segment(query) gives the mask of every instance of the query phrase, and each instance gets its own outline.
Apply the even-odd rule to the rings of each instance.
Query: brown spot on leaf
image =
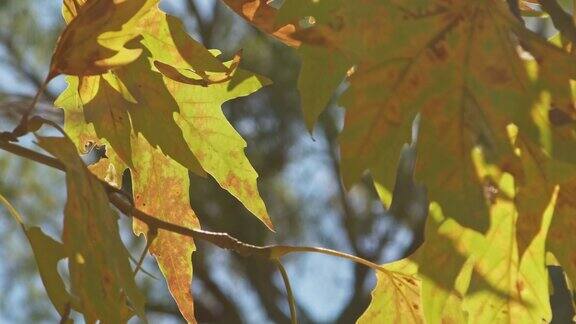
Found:
[[[344,19],[341,15],[338,15],[334,17],[334,18],[329,24],[329,25],[332,30],[337,32],[342,30],[344,27],[345,26]]]
[[[553,108],[548,111],[548,117],[551,123],[555,126],[563,126],[574,122],[574,119],[567,113],[561,110],[556,108]]]
[[[448,57],[448,53],[445,46],[441,44],[437,44],[430,48],[434,58],[438,61],[445,61]]]
[[[508,82],[512,79],[511,78],[507,70],[501,67],[493,66],[488,66],[484,71],[486,75],[490,82],[492,82],[496,84],[503,84]]]
[[[516,283],[516,287],[518,292],[520,293],[524,290],[525,286],[524,288],[524,282],[520,280],[519,279]]]

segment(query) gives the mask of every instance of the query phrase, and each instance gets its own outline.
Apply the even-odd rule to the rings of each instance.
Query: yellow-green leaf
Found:
[[[64,3],[63,15],[69,22],[59,39],[57,46],[52,58],[49,77],[53,77],[59,74],[78,75],[92,75],[104,73],[112,68],[127,64],[137,59],[141,53],[141,49],[130,49],[124,45],[139,35],[138,22],[147,12],[157,4],[158,0],[125,0],[121,1],[95,0],[84,3],[79,1],[74,3],[70,1]]]
[[[176,122],[180,127],[190,148],[198,159],[203,169],[213,176],[219,184],[242,202],[248,209],[271,229],[273,228],[264,204],[258,193],[257,181],[257,174],[251,165],[244,152],[246,143],[227,120],[220,107],[225,101],[253,93],[269,82],[266,80],[243,70],[238,70],[229,81],[210,85],[206,87],[193,86],[164,78],[166,84],[170,92],[180,106],[180,113],[175,115]]]
[[[96,99],[99,88],[98,85],[101,76],[91,76],[82,78],[82,85],[79,77],[69,76],[67,79],[68,86],[60,95],[54,103],[55,107],[63,109],[64,113],[64,130],[77,147],[79,152],[83,154],[91,154],[90,150],[96,146],[106,145],[106,158],[102,159],[95,165],[89,166],[89,169],[100,178],[117,187],[121,187],[121,176],[126,164],[113,149],[107,140],[99,137],[93,124],[86,121],[83,101],[82,96],[86,100],[106,101],[106,99]],[[124,138],[109,138],[111,141],[123,143]],[[125,130],[122,131],[112,132],[112,134],[124,136]],[[98,125],[104,129],[110,129],[110,124]],[[128,152],[130,154],[125,160],[129,161],[132,153]],[[109,136],[110,133],[104,132],[103,136]],[[106,112],[106,107],[102,107],[102,112]],[[118,107],[109,107],[117,111]],[[98,118],[94,121],[99,122]]]
[[[286,1],[278,10],[262,0],[224,0],[232,9],[264,31],[273,34],[279,27],[296,26],[290,37],[302,44],[285,43],[297,47],[303,61],[302,77],[310,78],[307,83],[300,79],[299,88],[302,98],[311,98],[322,88],[320,98],[338,85],[342,72],[353,66],[349,78],[350,86],[341,101],[346,109],[345,125],[340,139],[343,177],[348,186],[356,181],[364,171],[370,170],[378,182],[391,191],[394,184],[396,160],[404,142],[409,139],[412,121],[418,112],[422,117],[420,134],[421,148],[416,177],[427,185],[431,199],[441,204],[444,211],[463,225],[483,231],[488,227],[487,211],[483,202],[482,180],[475,176],[471,150],[478,145],[482,146],[488,158],[507,172],[518,176],[520,166],[509,146],[506,125],[515,123],[533,143],[543,145],[549,128],[555,135],[553,143],[545,149],[554,156],[574,162],[576,137],[573,125],[574,115],[569,90],[569,80],[576,77],[576,59],[525,28],[512,15],[504,1],[431,0],[419,1],[320,1],[300,0]],[[549,92],[555,107],[547,106],[543,115],[531,114],[530,109],[539,103],[541,92]],[[515,46],[517,39],[537,59],[537,72],[529,74],[523,59],[527,54]],[[307,62],[334,62],[339,65],[331,67],[330,71],[339,71],[340,78],[325,72],[326,78],[314,73],[320,65]],[[319,114],[318,108],[325,104],[306,100],[303,105],[308,126],[312,117]]]
[[[131,64],[118,69],[114,73],[116,79],[126,87],[122,90],[125,97],[134,98],[134,103],[126,102],[131,119],[134,131],[142,134],[150,144],[161,149],[163,153],[169,156],[187,168],[199,174],[204,174],[196,158],[190,150],[184,139],[183,133],[174,120],[174,114],[180,110],[178,104],[165,85],[161,74],[151,70],[151,65],[147,57],[143,56]]]
[[[64,246],[59,242],[46,235],[39,227],[31,227],[24,229],[33,251],[41,278],[49,298],[52,303],[60,315],[63,316],[72,308],[73,299],[66,289],[63,281],[57,270],[57,265],[60,260],[66,257]]]
[[[116,79],[109,73],[104,75],[87,78],[82,78],[81,82],[87,82],[79,87],[82,90],[90,87],[89,93],[94,95],[86,98],[81,91],[80,95],[83,105],[83,109],[86,122],[92,123],[99,138],[105,138],[110,144],[119,156],[128,166],[132,166],[130,136],[132,129],[128,112],[126,100],[117,89],[121,86]]]
[[[556,200],[556,192],[542,216],[542,224],[539,232],[527,248],[524,254],[520,255],[516,236],[517,232],[518,213],[512,200],[498,198],[495,204],[490,207],[491,221],[491,226],[486,235],[487,245],[478,255],[464,305],[464,309],[468,311],[471,320],[476,323],[546,323],[550,321],[552,316],[549,305],[548,274],[545,264],[545,245],[546,237]],[[513,185],[513,180],[505,176],[502,181]]]
[[[134,141],[133,145],[135,149],[134,160],[135,168],[133,174],[133,190],[136,207],[167,222],[189,228],[199,228],[199,223],[191,208],[188,196],[189,188],[189,181],[188,170],[163,154],[148,143],[141,135]],[[191,291],[192,277],[192,254],[195,249],[193,240],[189,237],[159,229],[157,236],[150,247],[150,251],[157,259],[160,269],[165,277],[170,291],[183,315],[188,322],[195,322],[194,313],[194,305]],[[144,222],[134,221],[134,230],[136,234],[146,234],[148,229]]]
[[[104,322],[116,323],[122,320],[126,299],[128,299],[135,311],[141,318],[145,318],[144,307],[144,298],[135,283],[127,251],[120,238],[116,215],[109,206],[107,195],[101,183],[87,169],[84,163],[78,155],[74,145],[68,138],[38,137],[39,145],[60,160],[65,166],[68,197],[64,213],[63,243],[66,255],[69,259],[69,266],[72,293],[79,298],[79,304],[88,323],[98,319]]]
[[[409,262],[399,261],[399,262],[387,265],[385,271],[376,271],[377,283],[375,288],[372,292],[372,301],[367,309],[358,320],[358,323],[403,323],[410,324],[425,323],[420,299],[421,287],[421,282],[415,276],[417,266]]]

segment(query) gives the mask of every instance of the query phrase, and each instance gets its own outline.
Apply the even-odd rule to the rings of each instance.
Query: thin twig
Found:
[[[134,271],[134,275],[135,277],[141,268],[142,270],[142,265],[145,258],[152,244],[157,236],[157,229],[152,227],[150,227],[148,231],[146,243],[145,247],[135,267]],[[145,272],[144,270],[141,271]]]
[[[291,286],[288,275],[285,269],[280,260],[275,260],[275,264],[276,264],[280,272],[285,285],[290,309],[291,320],[291,324],[297,324],[298,321],[297,318],[296,304],[293,292],[291,288]]]
[[[11,34],[4,34],[0,36],[0,43],[4,46],[11,58],[8,62],[16,71],[34,85],[37,90],[41,88],[43,82],[41,78],[36,74],[32,71],[26,68],[26,66],[30,66],[29,62],[25,62],[23,55],[15,45],[14,38],[9,35]],[[52,102],[56,99],[56,95],[45,88],[44,94],[47,101]]]
[[[576,26],[573,19],[575,19],[571,15],[563,10],[556,0],[540,0],[540,4],[543,10],[549,14],[555,28],[560,31],[563,36],[570,40],[573,45],[576,44]]]
[[[42,83],[36,93],[31,102],[29,106],[22,116],[20,122],[12,132],[16,137],[21,136],[29,132],[29,125],[28,127],[29,118],[31,114],[35,108],[38,101],[41,96],[44,92],[50,79],[48,76]]]
[[[15,220],[21,225],[23,225],[24,224],[23,219],[21,216],[11,203],[0,193],[0,203],[2,203]]]
[[[521,13],[520,10],[519,5],[519,1],[517,0],[507,0],[507,3],[510,10],[515,17],[520,21],[522,21]]]

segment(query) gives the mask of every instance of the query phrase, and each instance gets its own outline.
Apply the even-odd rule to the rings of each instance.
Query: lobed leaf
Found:
[[[129,260],[129,255],[120,238],[116,214],[110,209],[107,195],[99,181],[89,172],[69,138],[37,137],[40,146],[60,160],[65,166],[68,197],[64,213],[63,245],[66,255],[69,259],[69,266],[72,293],[79,298],[79,305],[87,322],[99,320],[106,322],[119,322],[125,319],[125,303],[129,301],[137,315],[144,319],[144,298],[135,283]]]
[[[28,228],[24,228],[25,233],[29,241],[33,251],[41,278],[49,298],[59,314],[64,317],[71,308],[74,301],[72,297],[66,289],[64,282],[58,272],[57,267],[58,262],[66,257],[65,250],[63,244],[46,235],[39,227],[32,227]]]
[[[162,220],[185,227],[194,228],[200,228],[198,220],[191,208],[188,196],[189,188],[189,181],[188,170],[163,154],[148,143],[141,135],[133,139],[133,145],[137,154],[134,154],[133,191],[136,208],[152,215],[156,215]],[[195,322],[194,313],[194,306],[191,288],[193,270],[192,269],[192,254],[195,249],[194,243],[191,238],[175,233],[159,230],[157,236],[152,243],[150,251],[155,257],[162,272],[167,281],[168,287],[182,314],[188,322]],[[137,235],[147,234],[149,230],[145,224],[135,219],[134,224],[134,231]]]
[[[347,111],[341,139],[342,172],[346,184],[350,185],[369,169],[378,183],[391,190],[395,182],[395,159],[411,132],[411,123],[418,112],[422,117],[420,137],[422,141],[416,176],[428,186],[430,198],[441,204],[443,209],[462,224],[483,231],[488,227],[487,210],[484,206],[482,184],[475,175],[471,152],[476,145],[482,146],[488,158],[506,171],[518,176],[519,164],[508,144],[507,124],[516,124],[531,142],[543,146],[549,155],[574,163],[574,111],[568,82],[576,77],[576,59],[526,29],[511,15],[503,1],[445,1],[437,0],[415,1],[319,1],[301,0],[287,1],[278,9],[258,0],[223,0],[235,11],[263,31],[273,34],[277,28],[290,25],[296,26],[291,38],[301,43],[284,42],[296,48],[303,60],[299,88],[306,122],[310,128],[348,71],[350,87],[341,100]],[[540,94],[547,91],[553,98],[553,107],[546,106],[544,112],[530,113],[532,108],[540,103]],[[528,56],[516,46],[518,42],[536,58],[537,72],[530,72],[522,58]]]
[[[189,206],[188,193],[188,170],[203,175],[208,172],[270,228],[272,227],[263,202],[258,193],[255,171],[244,154],[245,142],[226,119],[220,107],[225,101],[252,93],[268,83],[266,79],[238,69],[239,55],[229,62],[222,63],[208,50],[188,36],[180,22],[146,2],[140,11],[129,13],[129,7],[115,8],[120,18],[124,14],[133,16],[123,26],[116,45],[122,46],[139,34],[141,39],[130,44],[130,51],[138,51],[139,55],[115,65],[107,65],[80,73],[62,72],[81,75],[68,77],[68,87],[54,104],[65,111],[65,129],[81,152],[98,145],[106,147],[105,157],[89,167],[96,175],[118,187],[122,187],[120,174],[127,166],[131,169],[135,205],[142,210],[174,224],[195,228],[199,227],[198,220]],[[176,234],[160,231],[149,249],[156,259],[181,312],[188,322],[195,322],[191,289],[192,269],[191,256],[195,248],[192,239]],[[63,14],[69,23],[68,30],[84,11],[91,10],[81,2],[71,0],[64,3]],[[135,234],[149,233],[144,223],[134,222]]]

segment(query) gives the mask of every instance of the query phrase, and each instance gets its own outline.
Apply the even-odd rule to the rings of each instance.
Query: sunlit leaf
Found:
[[[406,323],[408,324],[425,323],[420,300],[421,286],[420,280],[414,276],[417,266],[408,262],[401,261],[395,264],[391,264],[386,266],[387,271],[377,271],[377,284],[372,293],[372,302],[368,308],[358,320],[358,323]]]
[[[180,106],[180,113],[175,115],[176,122],[180,127],[189,146],[199,160],[204,170],[214,177],[221,187],[227,190],[238,199],[256,216],[270,228],[273,228],[264,204],[258,193],[257,180],[257,174],[246,157],[244,151],[246,143],[226,119],[220,106],[226,101],[253,93],[270,82],[266,80],[243,70],[239,70],[233,76],[231,80],[223,83],[213,84],[206,87],[194,87],[164,78],[170,92]]]
[[[206,170],[225,188],[238,198],[251,211],[271,228],[266,209],[258,193],[256,181],[257,175],[244,154],[245,142],[226,119],[221,110],[222,103],[233,98],[247,95],[268,84],[267,80],[238,69],[239,56],[230,62],[222,63],[210,52],[190,38],[176,19],[153,8],[138,24],[143,36],[144,55],[130,63],[98,76],[70,77],[68,87],[55,104],[65,110],[65,128],[81,151],[89,142],[107,146],[106,158],[91,166],[91,170],[104,179],[110,178],[110,170],[120,173],[131,162],[134,196],[137,207],[166,221],[188,227],[200,227],[189,205],[188,196],[188,169],[200,174]],[[169,288],[185,318],[190,322],[194,321],[193,301],[190,289],[192,274],[191,257],[194,247],[192,239],[161,230],[150,248],[168,282]],[[146,225],[135,222],[135,233],[147,233]],[[169,76],[164,77],[154,70],[153,61]],[[203,80],[200,85],[189,81],[189,76]]]
[[[574,114],[566,90],[570,79],[576,77],[576,60],[526,29],[510,14],[505,2],[479,1],[340,1],[319,1],[301,0],[287,1],[278,9],[258,0],[224,0],[230,7],[252,23],[266,32],[291,24],[297,27],[291,38],[301,41],[302,45],[288,44],[297,48],[303,63],[299,88],[308,125],[319,113],[318,107],[328,104],[309,101],[321,88],[318,98],[327,98],[329,86],[334,90],[349,68],[353,67],[349,77],[350,87],[342,99],[346,112],[345,126],[341,138],[342,169],[345,182],[352,185],[365,170],[370,170],[378,182],[390,190],[394,184],[395,158],[409,137],[412,120],[419,112],[422,117],[420,136],[422,142],[416,177],[427,185],[431,199],[440,203],[447,214],[452,215],[463,225],[482,230],[487,230],[487,211],[483,203],[482,182],[476,178],[470,154],[475,145],[482,145],[489,159],[507,171],[516,174],[519,167],[508,145],[506,126],[514,122],[532,141],[543,145],[543,127],[538,128],[528,110],[539,101],[539,91],[547,90],[553,95],[555,106],[551,111],[553,116],[564,116],[563,129],[548,116],[544,116],[544,126],[559,134],[547,152],[574,162],[574,131],[570,123]],[[538,61],[539,71],[530,77],[515,42],[517,38]],[[314,72],[321,64],[336,60],[339,64],[320,74]],[[310,79],[303,83],[302,76]]]
[[[188,196],[189,188],[188,170],[152,147],[141,135],[133,143],[135,150],[134,160],[135,168],[133,175],[133,188],[136,207],[143,211],[156,216],[165,221],[185,227],[192,228],[199,228],[199,223],[191,208]],[[195,322],[194,313],[194,305],[191,291],[192,277],[192,257],[195,247],[191,238],[162,230],[159,231],[150,248],[150,252],[155,256],[161,270],[166,279],[169,289],[185,319],[189,322]],[[136,234],[147,234],[148,228],[143,222],[134,221],[134,230]]]
[[[545,265],[545,242],[548,229],[555,205],[556,194],[543,214],[541,230],[528,247],[523,255],[519,255],[515,226],[518,220],[518,214],[512,201],[499,199],[491,208],[491,229],[486,233],[487,247],[478,254],[464,308],[468,311],[470,318],[479,323],[483,323],[487,321],[507,323],[516,322],[526,323],[548,322],[552,319],[549,305],[548,274]]]
[[[169,156],[187,168],[199,174],[204,174],[197,159],[187,146],[183,133],[176,123],[173,116],[179,111],[178,103],[171,95],[163,81],[161,73],[151,71],[151,63],[144,56],[130,65],[117,69],[114,74],[117,81],[125,85],[124,95],[135,99],[133,103],[126,102],[133,126],[134,132],[141,133],[151,145],[159,147],[163,153]],[[142,71],[147,71],[146,75],[142,75]]]
[[[121,1],[95,0],[86,2],[82,1],[66,1],[63,13],[65,19],[69,22],[59,39],[56,49],[53,55],[49,77],[53,77],[59,74],[78,75],[88,75],[101,74],[112,68],[127,64],[137,59],[141,53],[141,49],[128,49],[125,45],[140,34],[138,27],[139,19],[157,4],[158,0],[125,0]]]
[[[82,85],[80,85],[80,78],[72,76],[66,78],[68,85],[53,104],[57,107],[63,109],[65,122],[64,129],[69,137],[76,145],[80,153],[89,155],[94,147],[98,145],[106,145],[106,158],[101,160],[95,165],[88,166],[98,177],[108,182],[117,187],[121,187],[121,176],[126,164],[112,148],[108,141],[98,136],[93,124],[86,121],[82,97],[92,100],[99,100],[106,102],[106,98],[100,97],[96,99],[95,98],[99,89],[100,76],[83,77]],[[126,140],[122,138],[111,138],[110,140],[122,143]],[[117,130],[114,134],[125,136],[125,130]],[[110,106],[108,109],[118,110],[122,113],[122,107],[114,107]],[[106,129],[110,129],[110,124],[98,125]],[[101,112],[106,112],[106,106],[103,106]],[[128,155],[125,160],[130,161],[131,155]],[[100,111],[94,111],[96,114]]]

